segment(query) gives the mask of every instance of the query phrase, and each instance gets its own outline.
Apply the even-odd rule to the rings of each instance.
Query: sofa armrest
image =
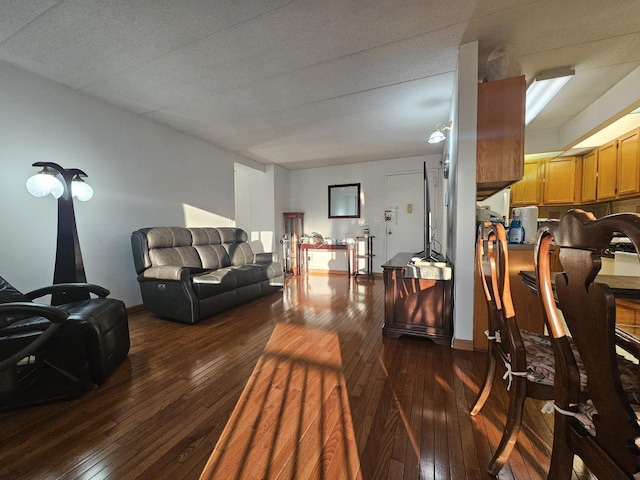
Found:
[[[12,366],[25,357],[32,354],[50,339],[54,335],[61,325],[68,317],[68,313],[61,309],[55,307],[27,302],[11,302],[9,303],[0,304],[0,314],[4,317],[0,323],[0,330],[8,328],[14,323],[21,320],[27,316],[38,316],[47,319],[51,324],[47,327],[32,341],[22,346],[19,350],[6,358],[0,357],[0,371],[4,370],[8,367]],[[5,333],[10,334],[9,329]]]
[[[262,252],[254,254],[255,258],[255,263],[262,264],[268,264],[274,262],[278,262],[280,261],[278,252]]]
[[[0,315],[4,315],[0,322],[0,329],[4,328],[26,316],[35,316],[44,317],[52,323],[61,323],[67,319],[68,315],[66,311],[56,307],[28,302],[10,302],[0,304]]]
[[[111,292],[107,289],[97,285],[86,283],[63,283],[55,284],[28,292],[25,296],[30,300],[33,300],[40,297],[51,294],[64,294],[69,292],[84,291],[94,294],[99,297],[107,297]]]
[[[157,267],[152,267],[145,270],[138,276],[138,281],[142,282],[147,281],[159,280],[174,281],[187,281],[190,277],[190,270],[188,267],[180,266],[161,266]]]

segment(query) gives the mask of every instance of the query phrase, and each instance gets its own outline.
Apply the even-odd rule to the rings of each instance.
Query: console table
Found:
[[[400,253],[382,265],[385,289],[385,322],[383,328],[383,334],[388,337],[395,338],[405,334],[426,337],[439,344],[450,346],[453,332],[452,305],[452,267],[444,263],[435,263],[424,268],[413,267],[408,263],[413,255],[412,253]]]
[[[349,277],[353,269],[352,266],[352,254],[353,246],[350,244],[343,243],[341,244],[301,244],[300,246],[302,253],[302,262],[301,262],[303,270],[308,273],[308,256],[306,252],[310,250],[333,251],[344,251],[347,258],[347,273]]]

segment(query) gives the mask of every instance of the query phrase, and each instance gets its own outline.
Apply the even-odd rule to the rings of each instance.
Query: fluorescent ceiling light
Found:
[[[545,71],[536,76],[527,89],[526,94],[525,126],[529,124],[572,77],[576,72],[568,67],[562,67],[556,69]]]

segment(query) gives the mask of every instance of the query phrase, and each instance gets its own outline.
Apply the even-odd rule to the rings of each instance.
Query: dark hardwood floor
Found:
[[[502,379],[498,377],[493,393],[481,413],[473,418],[467,413],[481,383],[485,360],[485,353],[458,351],[416,338],[387,339],[381,335],[384,313],[382,279],[356,281],[343,276],[289,277],[284,291],[236,308],[195,325],[178,324],[143,313],[130,317],[132,347],[128,358],[105,384],[77,399],[0,414],[0,479],[198,479],[277,323],[301,325],[337,333],[362,474],[363,479],[490,479],[485,470],[502,431],[507,398]],[[527,400],[524,425],[516,448],[498,478],[509,479],[546,479],[554,418],[540,413],[541,403]],[[574,479],[584,478],[577,467]]]

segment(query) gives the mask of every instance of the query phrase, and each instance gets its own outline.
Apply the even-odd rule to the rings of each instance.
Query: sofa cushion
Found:
[[[231,268],[223,268],[195,275],[192,278],[193,287],[197,297],[201,299],[210,297],[222,293],[236,289],[238,285],[237,277]]]
[[[238,266],[250,264],[254,263],[254,255],[252,249],[248,243],[235,243],[231,244],[224,244],[224,245],[228,252],[231,261],[231,265]]]
[[[220,227],[216,229],[219,233],[221,238],[221,243],[225,244],[238,243],[244,243],[248,242],[248,234],[243,230],[238,228],[226,227]]]
[[[188,229],[191,234],[192,238],[192,243],[194,246],[203,245],[222,245],[222,240],[220,234],[217,228],[209,227],[199,227],[197,228],[190,228]]]
[[[269,262],[271,263],[255,264],[250,265],[260,271],[260,280],[269,280],[274,278],[281,277],[283,273],[282,265],[278,262]]]
[[[180,227],[154,227],[148,231],[146,235],[151,265],[155,267],[159,266],[174,265],[196,268],[202,268],[202,264],[198,253],[192,245],[192,237],[191,233],[188,229]]]
[[[222,245],[218,244],[214,245],[199,245],[194,247],[199,254],[203,268],[208,269],[215,269],[227,267],[231,265],[231,261],[227,251]]]
[[[149,257],[154,267],[171,265],[169,266],[183,266],[193,268],[202,268],[202,265],[200,257],[197,251],[194,247],[172,247],[168,248],[157,248],[149,250]]]
[[[153,227],[146,234],[147,243],[149,249],[172,247],[179,247],[192,246],[192,237],[190,232],[188,229],[181,227]]]
[[[237,281],[238,287],[242,287],[253,284],[257,283],[262,279],[262,269],[257,265],[241,265],[232,267],[232,270],[236,277]]]

